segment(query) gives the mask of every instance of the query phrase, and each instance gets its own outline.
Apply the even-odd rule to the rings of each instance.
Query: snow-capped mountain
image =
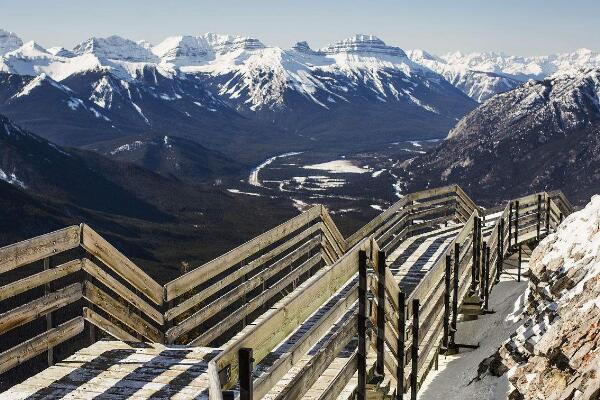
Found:
[[[462,119],[450,133],[447,139],[435,150],[413,160],[404,175],[409,189],[453,183],[478,191],[472,193],[475,198],[497,198],[500,193],[505,199],[534,191],[560,188],[572,198],[582,201],[597,190],[600,180],[600,68],[582,69],[557,73],[541,81],[529,81],[514,90],[493,97]]]
[[[71,51],[60,48],[45,49],[32,41],[0,56],[0,71],[5,74],[3,81],[11,81],[12,85],[0,87],[4,101],[0,106],[1,111],[33,131],[43,122],[47,138],[63,144],[81,146],[143,133],[175,135],[194,138],[204,145],[224,145],[237,132],[262,132],[268,135],[287,131],[290,142],[314,141],[315,134],[321,139],[336,141],[343,137],[350,144],[363,140],[387,142],[409,135],[413,138],[443,136],[456,120],[474,107],[475,103],[435,72],[410,60],[400,48],[389,46],[374,36],[358,35],[318,50],[313,50],[304,42],[288,50],[267,46],[253,38],[212,34],[199,36],[179,36],[168,38],[155,46],[118,37],[92,38],[78,45]],[[33,77],[42,77],[54,94],[61,88],[64,95],[61,101],[46,105],[42,101],[47,85],[37,85],[33,91],[25,87]],[[61,107],[63,111],[54,113],[52,121],[46,117],[48,108]],[[84,123],[80,114],[93,114],[97,121]],[[25,104],[32,94],[36,99],[35,105]],[[366,129],[377,133],[376,137],[365,137]],[[221,138],[213,134],[215,130],[226,134]]]
[[[590,67],[600,67],[600,54],[587,49],[580,49],[574,52],[533,57],[510,56],[503,53],[488,52],[463,54],[459,52],[451,53],[439,57],[430,54],[423,50],[414,50],[408,51],[408,55],[412,60],[441,74],[450,82],[475,100],[481,103],[496,94],[508,91],[531,79],[540,80],[558,72]]]
[[[23,45],[23,42],[16,34],[0,29],[0,56],[6,53],[14,50],[18,48]]]

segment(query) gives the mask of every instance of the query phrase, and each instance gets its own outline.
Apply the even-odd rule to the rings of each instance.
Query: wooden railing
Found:
[[[487,216],[456,184],[407,195],[345,240],[323,206],[317,206],[162,286],[87,225],[73,226],[0,249],[0,375],[45,352],[50,365],[55,362],[54,348],[69,341],[71,352],[107,334],[119,340],[221,346],[224,350],[209,364],[210,398],[221,398],[221,388],[233,388],[239,376],[238,350],[251,347],[257,364],[309,316],[344,288],[348,289],[314,325],[253,384],[257,399],[268,392],[315,343],[346,313],[353,313],[310,363],[284,388],[281,396],[299,397],[314,383],[341,348],[358,334],[378,353],[377,372],[398,379],[401,390],[417,390],[440,350],[447,351],[453,347],[457,317],[465,301],[486,307],[490,292],[501,272],[502,260],[529,240],[538,240],[554,229],[573,208],[561,192],[534,194],[508,203],[492,227],[484,222]],[[409,237],[444,227],[456,226],[458,233],[440,258],[409,295],[402,292],[385,262],[388,255]],[[334,398],[357,370],[364,369],[365,353],[358,348],[321,398]],[[368,290],[373,302],[360,314],[360,300],[366,302]],[[366,317],[376,329],[363,326]],[[362,275],[368,276],[362,289]]]

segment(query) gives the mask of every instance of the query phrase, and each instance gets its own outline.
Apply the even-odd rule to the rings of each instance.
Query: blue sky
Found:
[[[388,43],[407,49],[422,48],[438,54],[450,51],[486,51],[493,50],[522,55],[534,55],[573,50],[584,47],[600,51],[600,0],[447,0],[379,1],[325,0],[278,1],[266,0],[243,1],[221,0],[216,1],[190,0],[100,0],[0,0],[0,27],[15,32],[25,40],[36,40],[46,47],[61,45],[69,48],[91,36],[104,36],[116,34],[136,40],[143,39],[156,43],[165,37],[178,34],[201,34],[209,31],[257,37],[267,45],[290,47],[297,41],[306,40],[315,49],[357,33],[375,34]]]

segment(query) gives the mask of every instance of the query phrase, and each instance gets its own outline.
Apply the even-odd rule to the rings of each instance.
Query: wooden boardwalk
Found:
[[[200,347],[170,346],[145,343],[126,343],[118,341],[99,341],[16,386],[0,395],[0,399],[12,400],[23,399],[33,400],[50,399],[179,399],[183,400],[208,398],[208,384],[207,369],[208,361],[218,354],[220,350]]]
[[[556,228],[571,208],[564,196],[542,192],[509,202],[501,211],[483,211],[456,184],[407,195],[349,237],[344,239],[324,207],[317,206],[162,286],[155,281],[87,225],[74,226],[0,249],[0,277],[8,277],[0,288],[0,374],[27,367],[28,360],[46,353],[50,367],[1,394],[0,399],[221,399],[252,390],[255,399],[351,399],[359,391],[374,399],[391,399],[399,389],[415,393],[440,351],[452,350],[458,315],[468,311],[471,316],[484,312],[491,288],[503,272],[501,266]],[[63,360],[55,360],[53,347],[70,345],[72,339],[88,335],[89,343],[107,337]],[[42,330],[20,337],[16,330],[37,319],[45,319]],[[251,366],[243,354],[251,354],[254,361]],[[25,271],[19,275],[5,274],[16,269]]]

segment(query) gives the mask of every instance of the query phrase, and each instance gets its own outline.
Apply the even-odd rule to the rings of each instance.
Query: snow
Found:
[[[10,184],[20,187],[24,189],[26,188],[26,186],[23,181],[19,179],[16,175],[14,171],[12,173],[8,174],[1,169],[0,170],[0,180],[2,180]]]
[[[364,173],[371,172],[369,169],[360,167],[348,160],[335,160],[327,162],[324,163],[304,166],[301,168],[308,169],[323,170],[332,173],[356,173],[360,174]]]
[[[492,355],[497,349],[515,330],[522,322],[513,316],[521,314],[526,297],[524,293],[528,283],[524,281],[519,282],[504,278],[493,289],[490,296],[490,307],[496,313],[483,315],[474,321],[459,322],[456,337],[456,343],[473,344],[479,344],[479,348],[473,350],[462,349],[459,354],[451,356],[439,356],[439,369],[430,372],[423,383],[418,395],[419,399],[479,400],[484,399],[495,400],[506,400],[509,386],[507,375],[499,378],[487,376],[480,380],[476,380],[479,363],[486,358]]]
[[[237,189],[227,189],[228,192],[238,194],[242,194],[252,196],[261,196],[261,194],[253,192],[247,192],[241,191]]]
[[[370,205],[370,207],[374,209],[379,211],[383,211],[383,207],[379,205],[372,205],[374,204]]]
[[[133,143],[127,144],[122,145],[111,151],[110,152],[111,155],[115,155],[122,152],[128,151],[132,151],[141,147],[145,144],[143,141],[134,141]]]
[[[262,185],[259,179],[259,174],[261,170],[270,164],[278,158],[282,158],[297,155],[303,152],[288,152],[283,154],[272,157],[268,159],[253,169],[249,176],[248,181],[251,185],[261,187]]]
[[[23,44],[22,40],[18,36],[12,32],[10,32],[0,29],[0,56],[16,49],[22,46]]]

